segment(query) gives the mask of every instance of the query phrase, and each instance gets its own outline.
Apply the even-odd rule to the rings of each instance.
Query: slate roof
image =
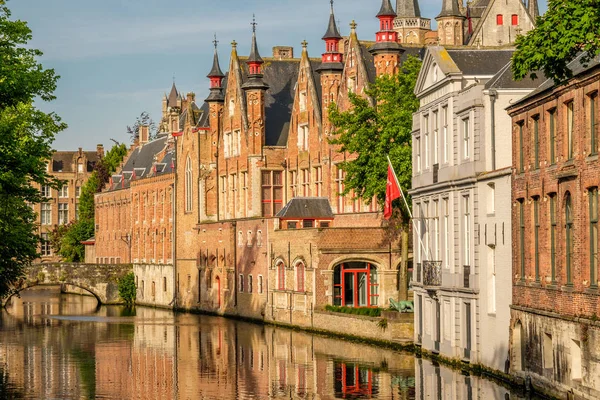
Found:
[[[582,52],[572,61],[567,65],[571,70],[574,77],[578,75],[586,72],[600,65],[600,55],[596,56],[585,65],[582,64],[582,59],[586,53]],[[512,108],[515,105],[521,103],[546,91],[553,89],[556,83],[553,79],[547,79],[532,92],[510,107]],[[541,72],[536,74],[541,75]]]
[[[168,107],[177,107],[177,104],[179,95],[176,88],[174,81],[170,92],[170,93],[168,97]]]
[[[281,218],[315,219],[330,219],[334,217],[328,197],[294,197],[284,206],[276,216],[276,217]]]
[[[447,49],[448,53],[457,66],[464,75],[483,76],[493,76],[499,71],[499,67],[507,64],[510,60],[514,51],[510,49],[506,50],[487,50],[483,49],[463,50],[455,50]]]
[[[295,90],[295,86],[298,79],[298,72],[300,59],[287,59],[283,60],[267,58],[262,68],[263,76],[262,80],[269,86],[265,94],[265,146],[285,146],[287,142],[294,98]],[[248,67],[245,63],[241,63],[243,80],[248,81]],[[239,60],[243,60],[242,56]]]
[[[513,62],[509,62],[491,79],[485,84],[485,89],[532,89],[537,88],[541,81],[540,79],[533,80],[528,77],[523,79],[519,81],[514,80],[511,68]]]
[[[78,151],[56,151],[52,156],[52,172],[75,172],[77,167],[74,164],[79,153]],[[87,159],[86,172],[92,172],[96,163],[99,159],[98,153],[95,151],[85,151],[81,153],[85,155]]]
[[[216,45],[215,48],[213,60],[213,64],[211,70],[207,76],[208,77],[223,77],[225,76],[221,70]]]
[[[342,37],[339,31],[335,20],[335,16],[333,10],[333,5],[332,5],[328,27],[326,32],[323,36],[322,38],[323,40],[328,39],[342,39]]]
[[[462,15],[459,8],[457,0],[443,0],[443,2],[442,9],[440,13],[436,18],[444,17],[457,16],[462,16]]]
[[[172,164],[173,156],[172,150],[167,150],[162,159],[156,159],[156,155],[163,152],[167,147],[168,135],[159,135],[156,139],[142,146],[136,148],[129,156],[120,173],[112,175],[112,185],[107,189],[110,191],[130,187],[131,181],[173,172]]]
[[[382,4],[380,10],[376,16],[378,17],[383,16],[393,16],[395,17],[397,15],[392,6],[390,0],[382,0]]]
[[[396,10],[397,16],[401,18],[406,17],[421,17],[421,15],[418,0],[397,0],[397,8]]]

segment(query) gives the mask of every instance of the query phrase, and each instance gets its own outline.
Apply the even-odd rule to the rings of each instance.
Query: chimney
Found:
[[[273,48],[273,58],[280,60],[287,59],[293,59],[294,57],[293,47],[291,46],[276,46],[274,47]]]
[[[139,136],[138,134],[139,140],[139,144],[142,145],[148,143],[149,139],[149,126],[145,125],[141,125],[139,128]]]
[[[103,158],[104,156],[104,148],[103,144],[97,144],[97,154],[99,158]]]

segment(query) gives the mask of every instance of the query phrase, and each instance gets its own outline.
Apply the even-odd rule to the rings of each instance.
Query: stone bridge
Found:
[[[25,276],[15,287],[17,293],[28,288],[41,285],[47,286],[68,284],[85,290],[91,293],[102,304],[123,304],[118,292],[118,280],[133,271],[133,266],[129,264],[110,265],[98,264],[49,263],[47,264],[36,264],[25,268]],[[2,300],[3,307],[10,299],[10,297]]]

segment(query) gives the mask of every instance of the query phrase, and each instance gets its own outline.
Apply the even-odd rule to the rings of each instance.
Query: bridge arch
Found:
[[[36,287],[52,287],[65,285],[69,285],[84,290],[92,295],[97,301],[99,306],[103,303],[101,297],[92,289],[83,285],[77,283],[69,282],[47,283],[41,283],[33,281],[34,282],[27,282],[22,286],[14,289],[14,291],[8,296],[2,300],[1,305],[3,308],[9,305],[12,298],[19,295],[22,291]]]

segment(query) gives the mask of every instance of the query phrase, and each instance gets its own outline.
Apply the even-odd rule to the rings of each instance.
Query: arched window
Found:
[[[278,290],[285,290],[285,265],[281,260],[277,265],[277,286]]]
[[[353,307],[377,307],[379,304],[379,283],[377,270],[376,266],[365,262],[350,262],[337,265],[334,269],[334,305]]]
[[[192,170],[191,159],[188,155],[186,162],[185,173],[185,211],[189,213],[192,209]]]
[[[571,196],[568,191],[565,196],[565,224],[566,246],[566,275],[567,285],[572,285],[572,269],[574,250],[574,223],[572,203]]]
[[[299,292],[304,292],[305,290],[305,266],[303,262],[298,262],[295,267],[296,271],[296,290]]]

